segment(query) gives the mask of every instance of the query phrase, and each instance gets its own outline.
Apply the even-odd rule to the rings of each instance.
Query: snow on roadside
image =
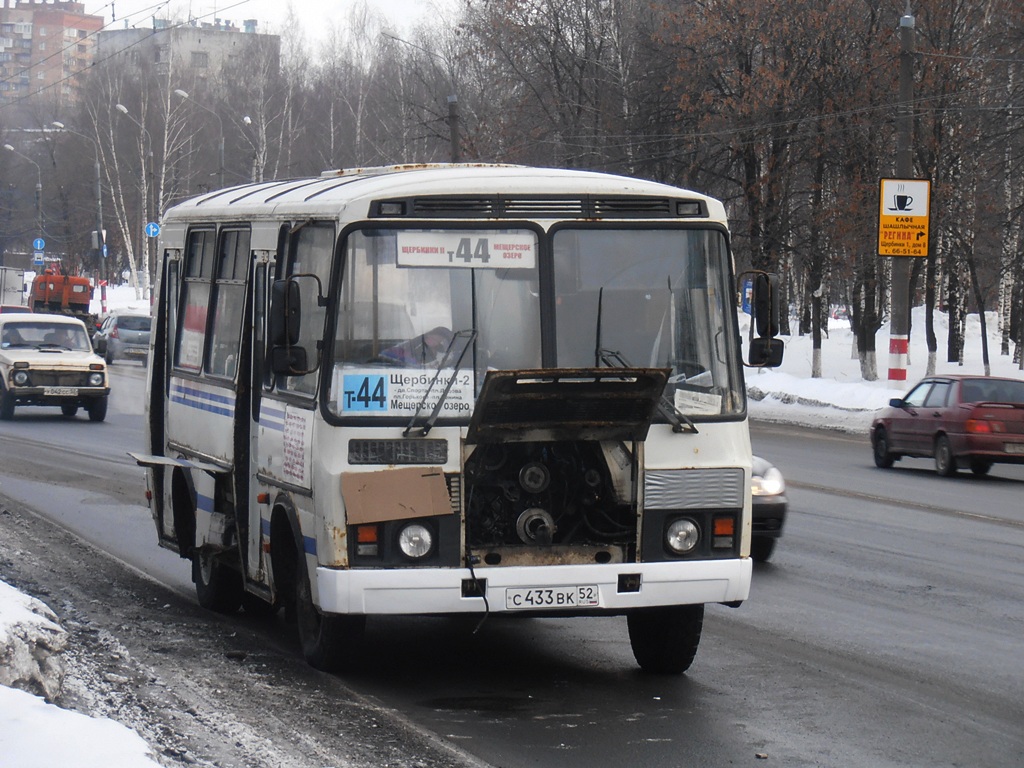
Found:
[[[60,694],[64,676],[63,653],[68,637],[53,611],[43,603],[0,580],[0,754],[4,768],[40,768],[54,766],[73,766],[77,768],[160,768],[144,740],[125,726],[106,718],[94,718],[47,703]]]

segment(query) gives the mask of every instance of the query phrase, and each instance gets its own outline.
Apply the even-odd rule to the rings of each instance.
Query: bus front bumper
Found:
[[[752,560],[740,559],[658,563],[474,568],[475,578],[468,568],[434,569],[344,570],[318,567],[316,573],[319,609],[326,613],[351,614],[441,614],[490,612],[501,613],[546,612],[577,615],[619,613],[638,608],[672,605],[741,602],[748,597],[752,571]],[[484,583],[486,599],[475,594]]]

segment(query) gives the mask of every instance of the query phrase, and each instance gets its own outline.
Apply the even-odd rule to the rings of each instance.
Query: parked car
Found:
[[[774,465],[760,457],[754,455],[752,471],[752,533],[751,556],[755,562],[765,562],[772,556],[777,540],[781,537],[785,521],[788,506],[783,475]]]
[[[32,309],[26,305],[8,304],[0,304],[0,313],[31,313]]]
[[[104,421],[107,410],[109,387],[105,362],[93,352],[85,324],[81,320],[63,315],[31,313],[0,314],[0,419],[11,420],[17,406],[59,406],[66,417],[74,417],[80,407],[85,407],[91,421]]]
[[[97,353],[103,355],[109,365],[119,359],[136,359],[146,366],[151,332],[151,317],[148,313],[118,311],[110,314],[102,321],[93,338],[93,346]]]
[[[954,475],[959,468],[970,468],[975,475],[986,475],[995,463],[1024,464],[1024,380],[981,376],[949,375],[927,377],[912,388],[905,397],[890,400],[889,406],[873,420],[870,434],[875,464],[881,468],[888,468],[903,457],[933,457],[937,474],[948,477]]]

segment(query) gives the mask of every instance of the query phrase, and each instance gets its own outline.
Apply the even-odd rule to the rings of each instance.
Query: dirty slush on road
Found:
[[[130,727],[149,743],[160,763],[167,766],[197,765],[224,768],[394,767],[411,768],[459,768],[483,764],[406,722],[400,715],[358,695],[340,679],[318,672],[304,663],[290,629],[239,616],[223,617],[211,614],[9,500],[0,497],[0,579],[48,604],[68,634],[63,689],[55,704],[94,716],[108,717]]]

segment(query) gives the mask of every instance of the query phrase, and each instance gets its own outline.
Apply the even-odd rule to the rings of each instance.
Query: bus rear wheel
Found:
[[[192,577],[195,584],[198,602],[204,608],[218,613],[229,614],[237,612],[241,606],[244,594],[244,584],[240,573],[218,561],[214,556],[195,548],[192,559]]]
[[[686,605],[637,609],[627,614],[627,624],[631,647],[636,661],[645,672],[660,674],[681,674],[689,668],[694,660],[701,636],[704,613],[704,605]]]
[[[308,572],[304,559],[297,563],[295,578],[295,611],[299,638],[304,658],[314,668],[328,672],[338,672],[352,669],[357,661],[362,645],[365,628],[365,615],[346,615],[324,614],[314,605]]]

